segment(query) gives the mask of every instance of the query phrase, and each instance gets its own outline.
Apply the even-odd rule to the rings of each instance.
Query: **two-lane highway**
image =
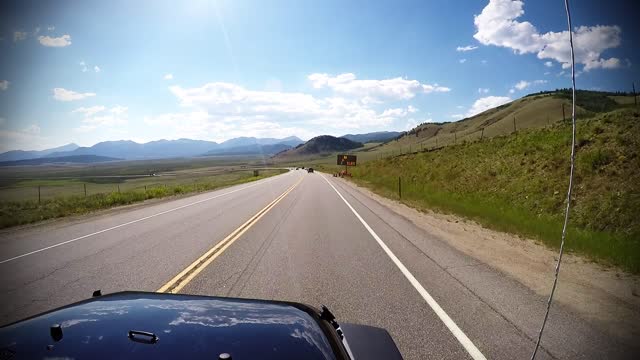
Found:
[[[96,288],[106,292],[126,290],[167,291],[186,293],[299,301],[317,306],[326,304],[341,321],[367,324],[387,328],[406,359],[529,358],[544,309],[544,299],[503,274],[459,252],[341,180],[321,174],[293,171],[277,177],[172,201],[123,209],[71,221],[66,220],[0,233],[0,292],[3,323],[89,297]],[[634,358],[639,348],[603,333],[594,325],[559,305],[554,305],[539,359],[562,358]]]

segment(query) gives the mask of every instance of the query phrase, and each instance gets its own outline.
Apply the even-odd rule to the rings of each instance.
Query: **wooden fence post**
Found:
[[[38,185],[38,204],[42,203],[41,202],[41,187],[42,186]]]
[[[84,196],[87,197],[87,192],[86,183],[83,183],[84,191]]]
[[[484,128],[482,128],[481,131],[481,136],[480,141],[484,140],[483,139]]]
[[[399,176],[398,179],[398,191],[399,197],[401,200],[402,196],[402,189],[401,176]]]

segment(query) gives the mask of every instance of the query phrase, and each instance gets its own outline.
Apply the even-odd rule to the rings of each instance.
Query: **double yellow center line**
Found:
[[[290,193],[296,187],[301,183],[304,178],[303,176],[298,181],[279,196],[264,208],[257,213],[200,257],[156,291],[158,292],[177,293],[185,286],[230,246],[265,215],[270,210]]]

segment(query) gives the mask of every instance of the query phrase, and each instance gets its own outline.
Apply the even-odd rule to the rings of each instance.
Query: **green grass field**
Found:
[[[398,199],[398,177],[402,183],[402,201],[419,209],[431,209],[458,214],[475,220],[491,228],[535,238],[552,247],[559,245],[568,179],[570,140],[570,128],[568,124],[558,123],[552,126],[520,132],[516,135],[489,138],[483,141],[469,142],[436,150],[369,161],[351,169],[354,181],[388,197]],[[579,121],[576,179],[567,245],[567,249],[603,263],[615,265],[635,273],[640,273],[640,163],[640,112],[633,109],[620,109]],[[340,169],[334,165],[317,164],[326,171],[334,172]]]
[[[53,179],[45,177],[14,181],[8,186],[0,187],[0,228],[35,222],[48,219],[86,213],[97,210],[143,201],[149,199],[201,192],[257,180],[286,172],[282,169],[259,169],[259,176],[253,176],[254,169],[243,169],[243,165],[235,167],[226,166],[176,171],[169,173],[159,173],[160,176],[128,177],[117,176],[109,177],[90,177]],[[38,185],[40,189],[40,201],[38,201]],[[86,197],[84,190],[86,185]]]
[[[0,168],[0,202],[38,200],[39,195],[42,200],[68,196],[85,195],[85,187],[87,195],[132,190],[140,190],[160,186],[170,186],[194,183],[211,176],[249,169],[261,168],[266,159],[251,157],[231,157],[209,157],[186,159],[167,159],[124,161],[96,164],[50,165],[36,166],[6,167]]]

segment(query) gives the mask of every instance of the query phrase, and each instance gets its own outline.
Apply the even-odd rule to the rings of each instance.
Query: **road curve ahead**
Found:
[[[101,289],[105,293],[126,290],[158,291],[298,301],[317,306],[326,304],[340,321],[360,323],[383,327],[391,333],[406,359],[504,359],[529,358],[544,310],[545,299],[493,269],[457,251],[342,180],[321,174],[294,171],[272,178],[184,198],[111,211],[94,216],[54,222],[0,233],[0,322],[5,323],[89,297],[94,290]],[[634,358],[640,349],[600,331],[597,326],[581,318],[562,306],[554,304],[539,359]]]

